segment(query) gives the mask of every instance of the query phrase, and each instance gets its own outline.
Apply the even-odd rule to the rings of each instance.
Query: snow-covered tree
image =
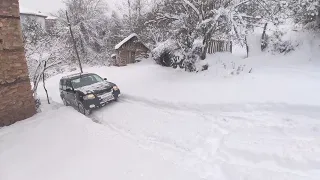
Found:
[[[105,2],[101,0],[66,0],[64,2],[67,8],[67,10],[77,46],[79,50],[80,56],[82,62],[88,64],[101,64],[106,63],[106,59],[108,59],[107,45],[107,41],[108,37],[106,37],[108,31],[107,26],[108,22],[108,18],[106,14],[107,7]],[[65,44],[68,44],[69,52],[72,52],[72,40],[68,28],[67,30],[68,24],[66,18],[66,12],[62,10],[59,13],[59,18],[61,29],[65,29],[61,31],[60,36],[65,36]],[[74,52],[68,57],[71,59],[75,59]]]
[[[43,80],[44,86],[45,89],[45,82],[44,84],[45,76],[45,71],[53,67],[62,62],[63,58],[64,51],[62,47],[58,37],[53,34],[47,33],[41,26],[38,22],[33,19],[25,19],[22,25],[23,39],[24,39],[26,54],[26,58],[29,71],[29,76],[32,82],[33,93],[35,98],[37,97],[37,90],[40,80]]]
[[[240,41],[244,41],[244,37],[245,31],[249,23],[246,19],[250,18],[244,12],[240,12],[239,8],[251,1],[238,1],[238,2],[227,0],[165,0],[156,4],[156,17],[151,21],[149,21],[150,24],[163,26],[170,30],[171,34],[170,38],[175,40],[181,49],[185,57],[183,58],[184,64],[192,64],[200,58],[205,59],[209,43],[213,37],[216,39],[230,40],[234,38]],[[255,17],[251,18],[255,20]]]
[[[320,29],[320,0],[289,0],[289,9],[292,10],[292,15],[295,19],[296,23],[306,24],[311,27]]]
[[[26,58],[29,59],[31,58],[38,53],[43,51],[43,49],[47,47],[48,38],[49,38],[48,34],[36,20],[31,18],[26,18],[22,23],[22,28],[23,36],[26,52]]]
[[[114,46],[118,43],[125,37],[125,33],[123,31],[124,28],[122,19],[121,19],[115,11],[113,11],[110,19],[108,25],[108,29],[110,32],[109,38],[110,40],[110,45],[109,49],[110,51],[113,50]]]

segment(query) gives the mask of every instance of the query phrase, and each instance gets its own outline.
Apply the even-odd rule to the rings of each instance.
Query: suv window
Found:
[[[66,81],[65,79],[61,79],[60,81],[60,85],[59,86],[60,90],[66,90],[66,83],[65,85]]]
[[[75,89],[86,86],[96,83],[101,82],[104,80],[101,77],[95,74],[89,74],[91,75],[86,75],[79,77],[76,78],[71,80],[71,82],[74,88]]]
[[[69,79],[67,82],[66,80],[66,89],[73,89],[71,83]]]

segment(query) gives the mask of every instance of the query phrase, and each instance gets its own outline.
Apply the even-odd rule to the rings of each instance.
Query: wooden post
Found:
[[[73,33],[71,26],[71,23],[70,23],[67,11],[66,10],[66,15],[67,19],[70,32],[74,46],[74,47],[76,54],[80,69],[81,73],[83,73],[83,71],[79,55],[76,44]]]

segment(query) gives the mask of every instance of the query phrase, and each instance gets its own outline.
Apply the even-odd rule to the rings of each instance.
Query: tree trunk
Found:
[[[50,104],[48,93],[48,92],[45,86],[45,71],[47,62],[45,62],[44,66],[44,70],[42,74],[43,80],[43,86],[46,93],[46,97],[47,97],[48,104]]]
[[[208,44],[207,41],[204,45],[203,49],[202,47],[202,52],[200,58],[202,59],[200,60],[205,60],[206,58],[208,48]]]
[[[204,36],[203,45],[202,51],[200,56],[201,60],[205,60],[206,59],[207,51],[208,51],[209,37],[212,37],[210,36],[212,35],[208,34]]]
[[[267,46],[267,44],[266,40],[267,42],[266,37],[266,31],[268,23],[265,23],[263,31],[261,40],[262,40],[261,48],[262,52]]]
[[[249,48],[247,40],[247,37],[245,37],[245,42],[247,55],[247,59],[249,56]]]
[[[318,14],[316,18],[316,23],[318,28],[320,29],[320,8],[319,6],[318,8]],[[319,5],[320,6],[320,2]]]

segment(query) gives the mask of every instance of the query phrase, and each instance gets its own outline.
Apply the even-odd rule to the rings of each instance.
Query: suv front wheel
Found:
[[[80,104],[79,102],[78,107],[78,111],[83,114],[87,116],[88,115],[90,115],[92,111],[90,109],[86,109],[81,102]]]
[[[62,98],[63,103],[65,106],[69,106],[68,102],[64,99],[66,98]]]

